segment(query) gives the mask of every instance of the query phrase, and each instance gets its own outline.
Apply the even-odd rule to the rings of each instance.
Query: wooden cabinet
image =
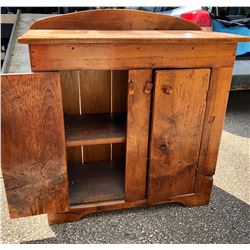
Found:
[[[175,18],[157,14],[125,10],[97,10],[52,17],[36,22],[26,34],[19,38],[19,42],[29,44],[31,64],[33,73],[25,74],[2,75],[2,169],[11,218],[47,213],[50,224],[76,220],[88,213],[133,207],[142,205],[172,202],[178,202],[188,206],[208,204],[212,185],[212,177],[214,173],[230,84],[236,46],[238,41],[249,41],[249,38],[233,35],[212,33],[199,31],[197,25]],[[112,14],[113,31],[107,31],[111,24],[104,17]],[[123,16],[124,24],[119,21]]]

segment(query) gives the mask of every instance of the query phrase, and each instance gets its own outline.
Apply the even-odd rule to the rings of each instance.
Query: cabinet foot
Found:
[[[79,220],[83,217],[91,213],[92,212],[86,212],[83,211],[79,212],[71,212],[53,213],[49,213],[48,216],[48,222],[50,225],[55,224],[57,224],[69,222],[73,222]]]
[[[185,206],[188,207],[198,206],[205,205],[209,204],[210,196],[211,195],[205,194],[201,194],[197,193],[195,194],[190,194],[181,196],[171,199],[170,203],[171,202],[175,202],[180,203]]]
[[[148,204],[153,205],[160,204],[173,203],[177,203],[182,204],[182,205],[187,207],[200,206],[209,204],[210,196],[210,194],[192,193],[190,194],[182,195],[170,198],[170,199],[162,201],[152,201],[154,200],[148,201]]]

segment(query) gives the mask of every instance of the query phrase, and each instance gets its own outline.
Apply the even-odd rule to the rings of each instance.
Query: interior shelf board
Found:
[[[89,114],[69,116],[65,116],[65,122],[66,144],[67,147],[71,147],[83,145],[92,145],[103,144],[118,143],[122,143],[126,141],[126,128],[125,115],[122,113],[110,114],[109,112],[104,114]]]
[[[69,178],[70,205],[77,205],[89,203],[108,201],[123,200],[124,198],[124,188],[125,182],[124,178],[125,174],[125,161],[104,161],[102,162],[96,162],[81,164],[69,164],[68,174]]]

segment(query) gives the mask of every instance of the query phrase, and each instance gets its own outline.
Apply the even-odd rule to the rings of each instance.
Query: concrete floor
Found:
[[[250,166],[250,91],[242,92],[231,92],[229,102],[222,138],[217,166],[217,170],[214,179],[214,186],[210,204],[206,206],[190,208],[186,208],[175,204],[138,208],[120,211],[109,212],[90,215],[81,220],[76,222],[50,226],[48,224],[46,215],[10,220],[7,213],[6,197],[3,188],[3,182],[1,177],[1,242],[4,243],[250,243],[249,236],[249,216],[250,188],[249,184]]]

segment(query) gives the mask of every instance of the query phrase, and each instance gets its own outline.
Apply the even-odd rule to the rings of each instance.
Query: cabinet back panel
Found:
[[[60,73],[61,77],[62,93],[63,99],[64,115],[70,115],[88,114],[101,113],[126,112],[127,108],[127,95],[128,75],[128,71],[94,70],[86,70],[82,71],[63,71]],[[111,160],[114,156],[114,159],[125,159],[125,143],[121,144],[114,143],[114,144],[93,145],[72,147],[67,148],[67,154],[68,162],[73,163],[78,163]]]
[[[97,10],[83,11],[61,15],[54,16],[36,21],[31,27],[31,29],[63,29],[72,30],[76,29],[83,30],[201,30],[197,24],[181,19],[171,16],[155,13],[143,11],[127,9],[99,9]]]
[[[86,70],[84,71],[80,71],[80,86],[81,108],[82,114],[95,113],[107,113],[111,112],[111,71],[108,70],[106,71]],[[111,160],[111,144],[105,145],[99,145],[83,146],[83,161],[86,162],[100,161]]]
[[[127,100],[128,80],[128,71],[124,70],[114,70],[116,71],[111,71],[111,90],[112,94],[111,105],[112,112],[127,112]],[[112,159],[115,160],[125,159],[125,155],[126,145],[125,143],[114,143],[116,144],[112,144]]]

